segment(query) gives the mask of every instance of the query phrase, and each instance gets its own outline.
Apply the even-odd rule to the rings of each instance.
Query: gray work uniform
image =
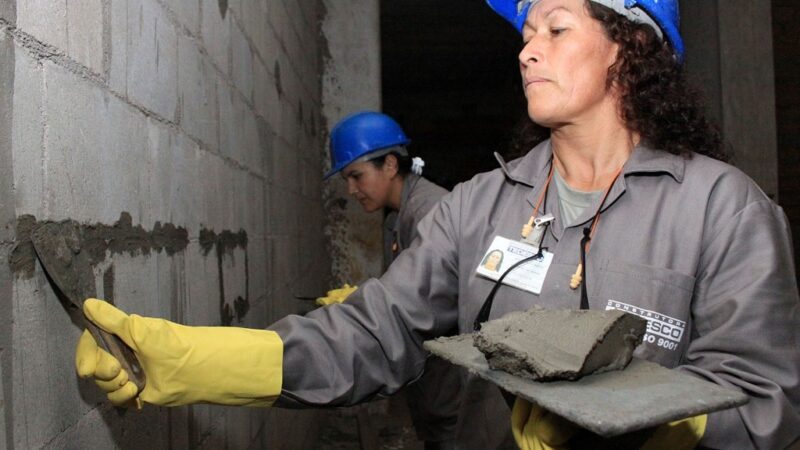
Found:
[[[438,442],[455,440],[458,417],[461,377],[457,367],[435,356],[429,356],[422,376],[406,388],[406,396],[412,420],[419,439],[425,441]],[[409,246],[417,236],[417,224],[438,202],[449,191],[419,176],[410,173],[404,180],[399,210],[388,213],[384,225],[384,265],[388,268],[398,254]]]
[[[710,414],[702,446],[717,448],[784,448],[800,436],[800,318],[789,228],[784,214],[747,176],[729,165],[698,155],[688,159],[638,145],[610,191],[587,257],[585,280],[591,309],[621,308],[649,318],[648,336],[654,337],[637,348],[636,355],[750,394],[750,402],[742,407]],[[398,257],[382,278],[367,281],[341,308],[321,308],[304,317],[290,316],[272,325],[284,341],[284,381],[278,405],[318,404],[349,405],[377,395],[388,395],[419,375],[426,361],[422,341],[455,331],[468,332],[494,282],[475,275],[475,270],[495,235],[516,239],[545,183],[552,152],[547,140],[521,158],[455,187],[419,225],[419,238]],[[542,244],[555,254],[539,296],[506,286],[497,291],[490,319],[537,304],[547,308],[579,308],[581,291],[568,288],[579,259],[579,242],[598,205],[590,207],[569,227],[564,228],[559,216],[557,189],[548,189],[548,211],[556,217]]]

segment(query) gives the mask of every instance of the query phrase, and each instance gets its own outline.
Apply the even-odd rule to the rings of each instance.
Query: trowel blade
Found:
[[[96,297],[96,291],[92,268],[87,255],[81,251],[81,239],[77,224],[66,224],[46,223],[35,229],[31,235],[31,242],[42,266],[59,291],[72,303],[80,309],[85,299]]]
[[[85,299],[96,297],[95,281],[90,259],[82,249],[82,239],[77,222],[61,223],[48,223],[41,225],[31,233],[31,242],[45,272],[54,285],[57,294],[60,293],[81,311]],[[145,388],[146,376],[134,352],[117,336],[103,330],[89,320],[85,319],[86,328],[93,336],[97,344],[115,357],[129,376],[129,380],[135,384],[140,392]]]

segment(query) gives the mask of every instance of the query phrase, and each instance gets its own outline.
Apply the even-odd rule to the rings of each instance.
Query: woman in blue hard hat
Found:
[[[417,235],[417,224],[438,202],[448,191],[421,176],[424,163],[420,157],[410,157],[407,148],[410,141],[398,123],[386,114],[369,111],[363,111],[345,117],[331,130],[330,147],[332,168],[325,176],[326,180],[339,172],[347,184],[349,194],[355,198],[366,212],[383,211],[385,215],[384,226],[384,266],[388,267],[398,254],[410,245]],[[406,397],[418,438],[425,443],[425,449],[454,449],[460,397],[460,374],[454,366],[436,357],[430,357],[427,362],[422,377],[407,388]],[[317,300],[321,305],[344,301],[357,287],[343,289],[337,290],[335,301],[329,296]]]
[[[182,404],[197,401],[262,404],[290,407],[352,404],[394,392],[421,373],[426,359],[421,342],[456,331],[469,332],[483,321],[534,306],[564,309],[621,309],[648,319],[648,332],[635,355],[748,394],[747,405],[666,424],[639,436],[644,448],[786,448],[800,439],[800,308],[788,225],[782,211],[744,173],[712,157],[720,150],[719,138],[685,82],[682,68],[683,46],[678,29],[677,0],[487,0],[491,7],[520,30],[524,44],[518,60],[531,123],[544,131],[524,156],[457,186],[418,224],[418,236],[380,279],[368,280],[338,308],[321,308],[303,317],[289,316],[252,336],[241,336],[237,329],[212,332],[234,334],[224,340],[226,346],[247,345],[252,357],[240,364],[251,376],[239,376],[238,365],[216,360],[227,369],[213,379],[195,359],[209,348],[190,327],[128,315],[101,301],[87,301],[84,308],[90,320],[121,336],[135,348],[151,382],[139,393],[86,334],[81,338],[76,360],[81,376],[95,376],[114,403],[132,399],[159,404]],[[511,415],[514,437],[521,448],[561,448],[587,440],[587,434],[537,406],[518,399]],[[530,278],[511,287],[477,271],[487,254],[504,245],[536,251]],[[474,408],[466,423],[480,423],[482,415]]]

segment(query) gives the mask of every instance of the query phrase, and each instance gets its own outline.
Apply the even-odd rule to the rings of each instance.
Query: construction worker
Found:
[[[491,7],[521,31],[524,45],[518,58],[530,122],[541,127],[543,139],[524,156],[457,186],[419,223],[417,239],[395,260],[383,277],[365,282],[338,308],[320,308],[305,316],[287,316],[264,330],[185,327],[158,319],[129,315],[102,301],[86,301],[84,309],[89,319],[128,342],[138,354],[149,381],[140,393],[85,333],[78,344],[76,360],[80,376],[94,376],[113,402],[140,401],[166,405],[206,402],[294,407],[355,404],[379,394],[391,394],[422,372],[426,358],[421,342],[453,331],[470,332],[476,319],[493,318],[537,305],[547,308],[621,309],[645,316],[652,327],[669,323],[670,334],[641,343],[635,355],[748,394],[748,404],[659,426],[644,443],[643,448],[787,448],[800,438],[800,307],[788,224],[782,211],[744,173],[714,158],[722,145],[685,80],[677,0],[487,0]],[[502,241],[541,249],[538,274],[525,289],[502,285],[486,318],[478,316],[496,281],[477,273],[484,258]],[[512,430],[520,448],[564,448],[584,433],[541,407],[517,399],[512,412]],[[209,350],[226,357],[203,359]]]
[[[366,212],[382,211],[385,215],[384,226],[384,267],[388,266],[417,236],[417,224],[448,191],[422,177],[423,159],[409,156],[407,148],[410,141],[398,123],[386,114],[364,110],[344,118],[331,130],[330,149],[332,168],[325,176],[326,180],[339,172],[346,182],[349,194],[355,198]],[[429,356],[421,378],[406,388],[406,399],[417,436],[423,442],[426,449],[454,449],[461,387],[460,374],[456,367],[434,356]],[[328,296],[318,299],[317,303],[323,305],[342,302],[357,288],[346,285],[342,288],[328,292]]]

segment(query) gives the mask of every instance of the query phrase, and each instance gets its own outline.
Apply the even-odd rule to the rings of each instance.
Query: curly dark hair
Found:
[[[620,113],[627,127],[638,134],[652,147],[690,158],[694,152],[725,161],[729,159],[723,150],[719,130],[706,117],[699,92],[687,82],[683,67],[675,58],[673,50],[666,40],[661,41],[650,26],[633,22],[609,8],[587,0],[587,7],[590,15],[602,23],[607,36],[620,47],[616,63],[609,70],[607,82],[609,88],[614,84],[620,91]],[[549,130],[534,123],[527,117],[516,127],[509,154],[521,155],[549,136]]]

